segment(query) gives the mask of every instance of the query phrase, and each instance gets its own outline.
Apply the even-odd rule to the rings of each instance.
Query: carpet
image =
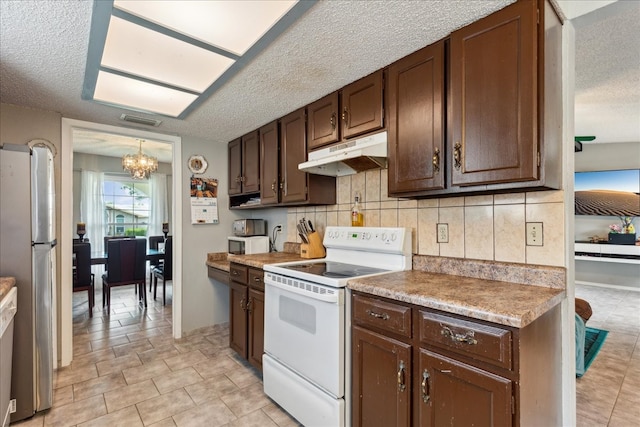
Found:
[[[585,330],[584,362],[584,372],[586,372],[600,350],[607,336],[608,331],[594,328],[586,327]],[[580,377],[585,373],[576,375]]]

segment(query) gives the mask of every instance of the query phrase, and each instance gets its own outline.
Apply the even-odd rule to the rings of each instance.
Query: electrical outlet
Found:
[[[10,402],[10,407],[9,409],[11,414],[15,413],[17,409],[16,406],[16,399],[11,399]]]
[[[526,222],[526,246],[543,246],[543,222]]]
[[[277,226],[276,224],[276,229],[278,232],[282,232],[282,228],[283,228],[282,224],[278,224]]]
[[[438,223],[437,226],[437,243],[448,243],[449,238],[448,235],[448,224],[444,223]]]

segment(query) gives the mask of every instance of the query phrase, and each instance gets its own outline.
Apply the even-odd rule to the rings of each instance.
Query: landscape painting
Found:
[[[592,215],[626,217],[633,217],[640,216],[640,169],[581,172],[575,172],[575,215]]]

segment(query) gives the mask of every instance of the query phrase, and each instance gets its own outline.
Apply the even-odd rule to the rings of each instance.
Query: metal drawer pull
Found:
[[[399,369],[397,374],[397,378],[398,388],[400,392],[403,392],[406,388],[405,382],[404,373],[405,368],[404,361],[401,360],[399,365]]]
[[[240,307],[242,310],[246,310],[245,300],[243,297],[240,301]]]
[[[253,300],[254,299],[250,298],[246,306],[246,310],[250,315],[252,312],[252,304]]]
[[[366,313],[369,315],[376,318],[384,320],[388,320],[390,317],[388,314],[384,313],[378,313],[374,312],[367,308]]]
[[[454,156],[453,154],[454,160],[454,166],[456,170],[460,170],[462,161],[461,160],[461,146],[460,142],[456,142],[454,146]]]
[[[429,380],[430,376],[429,372],[425,369],[423,372],[423,378],[421,384],[422,398],[424,403],[428,403],[430,399],[430,393]]]
[[[261,282],[262,279],[259,277],[255,277],[254,280],[256,282]]]
[[[441,325],[442,326],[441,335],[448,337],[455,342],[462,342],[471,345],[477,344],[477,340],[474,337],[474,331],[468,331],[464,334],[457,334],[452,331],[449,327]]]
[[[330,123],[333,131],[334,130],[336,129],[336,112],[332,113],[330,120]]]
[[[440,168],[440,150],[437,148],[436,148],[432,158],[432,163],[434,168],[434,172],[439,172]]]

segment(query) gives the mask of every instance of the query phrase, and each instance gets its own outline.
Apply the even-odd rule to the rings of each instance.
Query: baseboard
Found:
[[[620,285],[616,285],[596,282],[578,281],[576,279],[575,284],[578,285],[582,285],[599,287],[615,289],[622,290],[637,292],[640,292],[640,287],[636,287]]]

